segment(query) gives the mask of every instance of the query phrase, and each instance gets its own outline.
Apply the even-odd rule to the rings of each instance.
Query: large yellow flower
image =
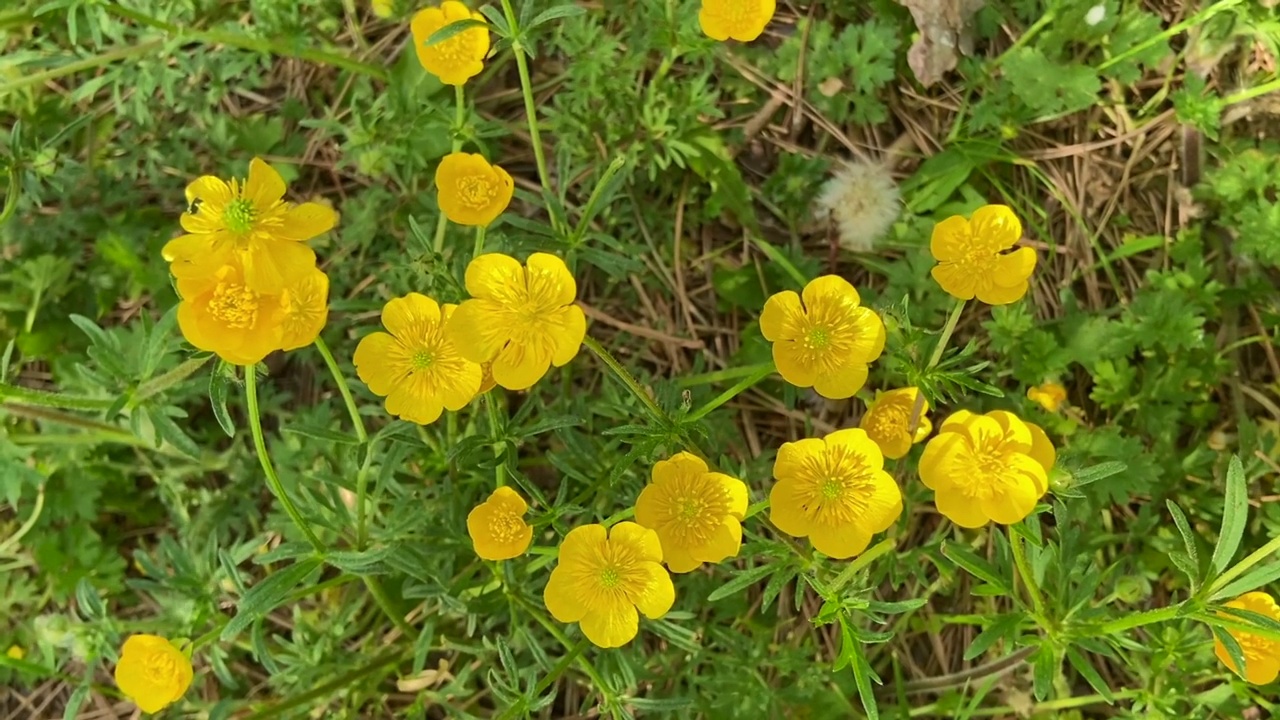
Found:
[[[603,525],[595,524],[575,528],[564,539],[559,550],[558,564],[552,572],[544,593],[545,606],[558,621],[566,623],[578,622],[584,635],[597,646],[607,648],[622,646],[634,638],[638,631],[638,611],[655,620],[666,614],[674,603],[675,593],[670,575],[662,566],[662,549],[656,532],[634,523],[621,521],[608,532]]]
[[[329,284],[328,276],[317,268],[313,268],[310,272],[304,275],[297,281],[289,285],[283,295],[283,300],[285,304],[281,330],[281,350],[287,351],[310,345],[314,342],[327,321]]]
[[[243,267],[248,285],[255,292],[278,294],[290,283],[308,272],[315,264],[315,254],[304,242],[332,229],[338,218],[332,209],[319,203],[305,203],[295,206],[283,201],[286,185],[277,171],[258,157],[250,162],[248,178],[242,183],[235,179],[226,182],[214,176],[203,176],[192,182],[186,189],[188,209],[181,217],[181,225],[188,233],[169,242],[161,251],[176,279],[190,278],[234,260]]]
[[[875,394],[876,398],[862,417],[859,425],[879,447],[886,458],[899,459],[909,452],[911,445],[922,441],[930,434],[932,427],[927,415],[928,401],[920,398],[921,408],[914,437],[909,431],[909,424],[919,393],[916,387],[908,387]]]
[[[1035,267],[1037,258],[1034,250],[1026,246],[1007,253],[1022,237],[1022,224],[1009,206],[988,205],[977,209],[969,220],[961,216],[953,216],[936,224],[933,230],[930,247],[932,254],[939,263],[930,272],[942,289],[957,299],[968,300],[976,296],[979,301],[993,305],[1007,304],[1022,299],[1029,287],[1028,280]]]
[[[437,167],[435,178],[437,187],[439,208],[452,223],[468,226],[488,226],[508,207],[513,194],[514,184],[510,175],[499,166],[488,163],[481,155],[456,152],[445,156]]]
[[[522,555],[532,542],[533,530],[522,518],[529,508],[524,499],[510,487],[502,486],[493,492],[486,500],[472,509],[467,518],[468,533],[478,556],[486,560],[508,560]]]
[[[390,300],[382,310],[381,321],[388,332],[375,332],[361,339],[353,357],[359,378],[377,395],[386,397],[385,406],[388,413],[412,422],[425,425],[436,421],[445,409],[456,411],[467,405],[475,396],[481,384],[481,369],[479,365],[464,358],[443,331],[443,326],[458,309],[449,303],[442,307],[434,300],[417,293]]]
[[[702,0],[699,16],[699,23],[704,33],[713,39],[723,41],[731,39],[747,42],[757,39],[772,18],[776,9],[776,0]]]
[[[253,365],[262,360],[267,354],[282,347],[282,327],[288,313],[287,289],[271,294],[252,290],[248,285],[245,270],[232,255],[226,263],[206,271],[177,278],[177,289],[182,299],[179,305],[177,319],[184,337],[198,349],[214,352],[226,362],[239,365]]]
[[[530,254],[525,266],[506,254],[490,253],[475,257],[466,270],[465,285],[472,297],[461,304],[448,323],[446,333],[463,357],[475,363],[492,362],[493,378],[498,385],[515,391],[529,388],[545,375],[551,365],[563,366],[575,357],[585,336],[586,325],[584,312],[573,303],[576,295],[576,283],[564,262],[554,255],[539,253]]]
[[[738,554],[742,538],[741,523],[748,507],[748,489],[741,480],[710,470],[703,460],[687,452],[680,452],[669,459],[657,462],[652,469],[651,483],[643,489],[636,501],[635,516],[637,523],[656,532],[661,543],[663,558],[672,573],[685,573],[697,569],[703,562],[716,563]]]
[[[450,24],[463,20],[485,21],[482,14],[470,11],[463,3],[455,0],[446,0],[438,7],[426,8],[415,14],[411,21],[411,31],[418,59],[425,70],[438,77],[442,83],[455,86],[463,84],[483,70],[483,60],[490,48],[489,32],[486,27],[477,26],[463,31],[444,41],[428,47],[426,43],[433,34]]]
[[[1047,382],[1040,385],[1029,388],[1027,392],[1027,398],[1037,403],[1050,412],[1057,412],[1067,398],[1067,391],[1061,384],[1051,382]]]
[[[858,555],[866,549],[873,535],[891,527],[903,511],[901,491],[891,476],[883,470],[883,454],[862,429],[847,429],[832,433],[821,439],[807,439],[783,444],[777,453],[773,473],[777,481],[770,492],[770,518],[779,530],[795,537],[808,537],[817,550],[833,558],[844,559]]]
[[[950,416],[941,426],[939,434],[928,442],[919,465],[920,476],[924,484],[935,491],[935,502],[939,511],[953,522],[965,528],[981,527],[992,521],[1006,525],[1017,523],[1029,515],[1048,489],[1048,474],[1056,461],[1056,452],[1047,436],[1039,426],[1021,420],[1007,411],[994,411],[981,415],[960,411]]]
[[[193,669],[190,659],[167,639],[158,636],[141,634],[130,636],[123,645],[121,658],[114,671],[115,680],[122,693],[132,701],[144,712],[155,713],[180,699],[189,687],[193,679]]]
[[[813,387],[820,395],[832,399],[852,397],[866,382],[869,363],[878,358],[883,350],[886,336],[883,322],[875,312],[860,305],[860,298],[853,286],[840,277],[829,275],[814,279],[805,286],[802,296],[790,291],[779,292],[766,301],[760,320],[763,336],[773,344],[773,357],[778,370],[784,379],[799,387]]]
[[[1265,685],[1275,681],[1280,672],[1280,642],[1243,631],[1227,630],[1240,646],[1245,660],[1244,672],[1235,666],[1223,643],[1215,637],[1215,654],[1228,668],[1252,684]],[[1254,591],[1226,603],[1226,607],[1254,612],[1280,622],[1280,607],[1267,592]]]

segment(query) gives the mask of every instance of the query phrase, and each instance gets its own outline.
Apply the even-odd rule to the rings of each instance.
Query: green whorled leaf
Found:
[[[1226,585],[1213,594],[1211,600],[1221,600],[1234,598],[1280,579],[1280,564],[1275,564],[1268,566],[1255,568],[1236,580]]]
[[[482,20],[469,18],[451,22],[435,32],[424,41],[424,47],[431,47],[445,42],[464,32],[477,28],[488,28],[489,24]]]
[[[771,573],[784,570],[778,563],[769,563],[764,565],[752,568],[739,572],[729,581],[712,592],[707,598],[707,602],[714,602],[734,594],[757,582]]]
[[[237,613],[226,625],[220,635],[221,642],[229,642],[252,623],[260,619],[283,602],[291,591],[299,585],[309,576],[320,569],[323,563],[319,558],[306,558],[280,571],[273,573],[251,588],[241,599],[237,606]]]
[[[1215,576],[1220,574],[1227,568],[1240,545],[1247,521],[1248,507],[1248,496],[1243,467],[1238,456],[1232,456],[1226,479],[1226,495],[1222,522],[1218,540],[1211,559],[1211,569]]]
[[[1114,697],[1110,688],[1090,662],[1088,658],[1078,652],[1075,648],[1068,646],[1066,650],[1066,656],[1068,661],[1085,679],[1094,690],[1105,699],[1108,704],[1114,704]]]

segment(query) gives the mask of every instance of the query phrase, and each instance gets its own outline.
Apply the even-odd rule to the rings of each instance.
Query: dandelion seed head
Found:
[[[882,238],[900,213],[900,194],[896,184],[886,168],[879,164],[857,161],[842,162],[831,179],[826,182],[816,200],[815,213],[818,219],[832,219],[837,227],[840,246],[852,252],[866,252],[871,250],[875,242]]]

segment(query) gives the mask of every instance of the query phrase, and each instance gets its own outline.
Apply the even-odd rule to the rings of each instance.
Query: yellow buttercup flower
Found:
[[[992,521],[1006,525],[1017,523],[1029,515],[1048,489],[1048,474],[1056,461],[1056,452],[1047,436],[1039,426],[1021,420],[1007,411],[994,411],[981,415],[959,410],[941,424],[939,434],[928,442],[918,468],[923,483],[935,492],[935,501],[939,512],[961,527],[970,528],[982,527]]]
[[[21,660],[25,658],[26,654],[25,650],[17,645],[11,645],[6,651],[6,657],[17,660]]]
[[[757,39],[772,18],[776,9],[776,0],[702,0],[699,16],[699,21],[702,31],[712,39],[723,41],[731,39],[747,42]]]
[[[310,345],[314,342],[327,321],[329,284],[328,276],[317,268],[314,269],[289,286],[282,297],[285,304],[281,330],[282,334],[280,349],[287,351]]]
[[[901,515],[903,508],[901,492],[891,476],[883,470],[883,454],[862,429],[847,429],[832,433],[821,439],[806,439],[783,444],[778,452],[773,471],[776,482],[770,493],[770,519],[779,530],[795,537],[808,537],[817,550],[832,558],[842,559],[854,557],[866,549],[873,535],[891,527]]]
[[[1222,642],[1215,638],[1215,654],[1228,668],[1252,684],[1265,685],[1275,681],[1280,672],[1280,642],[1246,632],[1232,629],[1228,631],[1240,646],[1245,660],[1244,672],[1237,668]],[[1225,607],[1254,612],[1280,622],[1280,607],[1268,593],[1255,590],[1226,603]]]
[[[252,290],[248,285],[246,269],[232,256],[226,263],[212,270],[177,278],[177,289],[182,299],[179,305],[177,318],[182,334],[196,348],[215,353],[228,363],[239,365],[254,365],[272,351],[282,348],[282,326],[288,311],[287,290],[272,294]]]
[[[530,387],[545,375],[551,365],[561,367],[575,357],[585,336],[586,326],[584,312],[573,303],[576,295],[576,283],[564,262],[554,255],[539,253],[530,255],[524,266],[509,255],[490,253],[474,257],[465,273],[465,287],[473,297],[461,303],[446,327],[446,333],[463,357],[474,363],[492,362],[493,378],[498,385],[511,390],[522,390]]]
[[[486,21],[481,13],[470,11],[462,2],[446,0],[438,7],[426,8],[415,14],[411,21],[411,31],[418,60],[426,71],[438,77],[441,82],[448,85],[462,85],[483,70],[483,60],[491,48],[488,27],[477,26],[463,31],[444,41],[428,47],[426,43],[433,34],[450,24],[463,20]]]
[[[915,435],[908,433],[911,416],[920,393],[914,386],[883,392],[877,392],[875,399],[861,419],[859,425],[878,446],[886,458],[899,460],[909,452],[911,445],[922,441],[932,432],[932,425],[927,417],[928,403],[923,398]]]
[[[1028,280],[1035,267],[1037,258],[1034,249],[1025,247],[1009,252],[1022,237],[1022,223],[1009,207],[1001,205],[987,205],[976,210],[970,220],[957,215],[935,224],[930,243],[931,253],[939,263],[930,272],[942,289],[957,299],[968,300],[976,296],[979,301],[993,305],[1009,304],[1023,298],[1029,287]]]
[[[120,660],[114,671],[115,680],[122,693],[138,706],[144,712],[155,713],[180,699],[190,686],[193,678],[193,669],[190,659],[167,639],[156,635],[131,635],[124,643]]]
[[[583,633],[592,643],[602,648],[620,647],[633,639],[638,631],[638,611],[655,620],[666,614],[674,603],[675,593],[670,574],[662,566],[662,550],[658,536],[654,531],[631,522],[620,522],[609,531],[599,523],[576,528],[566,535],[559,549],[558,564],[553,570],[544,592],[544,603],[554,618],[563,623],[578,622]]]
[[[814,279],[806,285],[801,296],[791,291],[780,292],[770,297],[765,304],[760,320],[763,337],[773,343],[772,354],[779,373],[790,383],[799,387],[810,387],[826,398],[841,399],[853,396],[866,382],[869,363],[878,358],[883,350],[886,336],[883,321],[874,311],[860,306],[860,298],[853,286],[840,277],[829,275]]]
[[[436,421],[445,409],[456,411],[467,405],[475,396],[481,383],[481,370],[479,365],[464,358],[443,331],[444,326],[457,311],[456,306],[447,304],[442,307],[434,300],[416,292],[387,302],[380,317],[387,332],[375,332],[361,339],[354,354],[354,362],[358,376],[377,395],[385,397],[386,412],[406,420],[424,425]]]
[[[529,508],[524,499],[510,487],[502,486],[493,492],[486,501],[476,506],[467,517],[468,533],[478,556],[486,560],[506,560],[521,556],[532,543],[533,529],[522,518]]]
[[[705,562],[716,563],[738,554],[742,539],[741,523],[748,507],[748,489],[741,480],[710,470],[703,460],[687,452],[680,452],[669,459],[660,461],[653,466],[650,482],[638,496],[635,507],[636,523],[656,531],[661,545],[663,559],[672,573],[685,573],[695,570]]]
[[[481,155],[455,152],[444,157],[437,168],[435,178],[438,194],[438,205],[447,218],[456,224],[468,226],[488,226],[508,207],[513,194],[514,184],[510,175],[499,166],[488,163]]]
[[[278,294],[292,281],[307,273],[315,264],[315,253],[303,242],[331,230],[337,222],[336,213],[324,204],[310,202],[294,205],[283,201],[286,185],[277,171],[258,157],[250,162],[248,178],[242,183],[235,179],[226,182],[214,176],[202,176],[186,188],[188,209],[181,217],[182,227],[189,233],[167,243],[161,252],[177,279],[188,279],[234,261],[243,267],[248,287],[255,292]]]
[[[1057,412],[1067,398],[1067,391],[1062,385],[1051,382],[1047,382],[1040,385],[1029,388],[1027,392],[1027,398],[1041,405],[1049,412]]]
[[[371,9],[374,15],[384,19],[388,18],[394,13],[395,5],[395,0],[371,0]]]

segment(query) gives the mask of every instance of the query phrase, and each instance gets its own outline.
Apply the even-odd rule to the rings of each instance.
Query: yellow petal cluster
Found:
[[[193,669],[190,659],[167,639],[158,636],[141,634],[130,636],[123,645],[121,657],[114,671],[115,680],[122,693],[144,712],[155,713],[180,699],[188,689],[193,679]]]
[[[638,631],[638,613],[655,620],[666,614],[674,603],[675,591],[670,575],[662,565],[663,554],[658,534],[633,522],[620,522],[607,531],[603,525],[595,524],[578,527],[568,533],[559,548],[558,563],[552,572],[544,591],[544,604],[555,619],[565,623],[577,622],[585,636],[595,645],[605,648],[620,647],[633,639]]]
[[[1047,382],[1040,385],[1029,388],[1027,392],[1027,398],[1037,403],[1050,412],[1057,412],[1062,404],[1066,402],[1067,394],[1065,387],[1059,384],[1051,382]]]
[[[1228,668],[1252,684],[1265,685],[1275,681],[1280,672],[1280,642],[1243,631],[1228,629],[1229,634],[1240,646],[1245,662],[1243,671],[1236,667],[1224,644],[1215,637],[1215,654]],[[1225,607],[1254,612],[1275,621],[1280,621],[1280,607],[1268,593],[1255,590],[1226,603]]]
[[[703,460],[687,452],[681,452],[654,465],[650,482],[638,496],[635,506],[636,523],[657,532],[665,562],[672,573],[690,573],[705,563],[716,563],[737,555],[742,541],[742,522],[748,506],[748,489],[741,480],[710,470]]]
[[[483,559],[496,561],[512,559],[525,553],[532,541],[534,529],[524,521],[523,517],[528,510],[528,503],[511,487],[503,486],[493,492],[484,502],[477,506],[468,514],[467,521],[468,534],[472,540],[476,554]]]
[[[850,283],[837,276],[829,275],[810,280],[800,296],[791,291],[778,292],[766,301],[760,320],[763,337],[773,343],[772,354],[779,373],[790,383],[799,387],[813,387],[818,394],[831,400],[852,397],[866,383],[869,364],[882,354],[886,337],[883,321],[874,311],[860,305],[860,296]]]
[[[883,454],[862,429],[847,429],[832,433],[820,439],[813,438],[785,443],[778,451],[773,471],[776,481],[770,493],[770,518],[778,529],[794,537],[808,537],[817,550],[833,558],[842,559],[854,557],[866,549],[873,535],[888,529],[896,522],[903,510],[901,491],[891,476],[883,470]]]
[[[465,358],[443,330],[459,309],[449,304],[441,306],[434,300],[416,292],[392,300],[383,307],[381,322],[388,332],[374,332],[361,339],[353,356],[358,377],[377,395],[385,397],[386,412],[405,420],[425,425],[436,421],[445,409],[456,411],[469,404],[481,388],[482,372],[480,365]]]
[[[1048,474],[1056,461],[1056,451],[1044,431],[1037,425],[1023,421],[1007,411],[994,411],[981,415],[959,410],[942,423],[939,434],[927,443],[918,469],[924,484],[935,492],[935,501],[938,511],[957,525],[967,528],[982,527],[993,521],[1005,525],[1015,524],[1029,515],[1048,489]]]
[[[477,256],[468,265],[465,275],[465,286],[471,297],[460,304],[447,324],[446,335],[461,357],[472,363],[492,363],[492,375],[496,384],[511,390],[526,390],[543,377],[552,365],[560,367],[572,360],[579,351],[586,332],[585,314],[575,303],[576,283],[564,262],[554,255],[539,253],[531,254],[524,265],[506,254],[490,253]]]
[[[434,33],[457,21],[470,20],[485,22],[484,15],[470,10],[461,2],[454,0],[446,0],[437,7],[426,8],[415,14],[411,21],[411,31],[418,60],[426,71],[438,77],[442,83],[456,86],[464,84],[483,70],[483,61],[490,48],[489,32],[486,27],[478,26],[465,30],[442,42],[429,46],[425,45]]]
[[[917,388],[907,387],[878,393],[867,411],[861,419],[859,425],[878,446],[886,458],[897,459],[904,457],[913,444],[923,441],[932,432],[932,426],[927,416],[928,401],[921,397]],[[921,404],[915,434],[909,433],[911,417],[918,399]]]
[[[966,300],[974,298],[991,305],[1005,305],[1021,299],[1029,288],[1028,280],[1035,267],[1037,259],[1034,249],[1024,247],[1009,252],[1022,237],[1022,223],[1009,207],[1001,205],[986,205],[975,211],[970,219],[955,215],[935,225],[930,242],[931,253],[938,263],[930,272],[942,289],[957,299]]]
[[[328,319],[329,278],[317,268],[315,253],[303,242],[331,229],[337,221],[333,210],[319,203],[290,204],[283,200],[286,187],[279,173],[264,161],[253,158],[246,181],[203,176],[190,184],[186,191],[188,206],[180,221],[187,234],[169,242],[161,252],[169,263],[181,301],[178,311],[178,323],[185,338],[198,349],[213,352],[227,362],[240,365],[253,365],[275,350],[292,350],[313,343]]]
[[[452,223],[467,226],[488,226],[508,207],[513,195],[514,185],[512,177],[500,167],[490,164],[481,155],[455,152],[443,158],[436,170],[435,181],[437,187],[439,208]]]
[[[720,41],[732,39],[744,42],[752,41],[759,37],[774,15],[776,8],[776,0],[702,0],[699,15],[699,22],[702,30],[708,37]]]

